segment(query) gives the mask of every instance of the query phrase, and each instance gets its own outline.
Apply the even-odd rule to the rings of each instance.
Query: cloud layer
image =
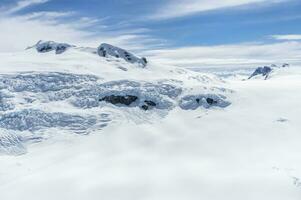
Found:
[[[104,19],[94,18],[82,16],[74,11],[42,11],[23,14],[18,14],[18,12],[28,7],[46,3],[52,0],[21,0],[12,5],[0,8],[1,13],[0,16],[0,39],[0,52],[7,52],[23,50],[28,46],[35,44],[38,40],[52,40],[62,42],[67,42],[75,45],[96,47],[103,42],[109,43],[133,50],[141,50],[150,47],[159,41],[154,38],[146,34],[148,30],[139,28],[128,30],[120,28],[110,24],[109,28]],[[114,31],[110,31],[110,29],[114,29]]]
[[[301,35],[291,34],[289,35],[272,35],[271,38],[278,40],[301,40]]]
[[[206,11],[221,9],[229,8],[232,7],[242,6],[254,4],[259,4],[266,3],[270,4],[282,2],[286,1],[290,1],[288,0],[171,0],[164,6],[159,8],[159,10],[151,16],[151,18],[156,19],[167,19],[186,16]]]
[[[244,44],[228,45],[208,46],[188,47],[172,49],[159,50],[146,52],[145,55],[152,58],[152,60],[169,65],[175,65],[183,67],[199,68],[216,67],[251,67],[263,65],[277,64],[288,63],[297,65],[301,65],[301,42],[292,41],[290,42],[282,42],[270,44]]]
[[[51,0],[21,0],[17,2],[16,5],[15,5],[11,7],[6,10],[6,13],[12,13],[17,12],[28,7],[33,6],[38,4],[42,4],[47,2]]]
[[[267,37],[274,39],[273,44],[259,43],[255,43],[228,45],[204,46],[173,48],[165,48],[164,41],[155,38],[149,34],[150,29],[142,28],[135,28],[127,29],[118,25],[110,24],[106,24],[106,19],[92,18],[80,15],[75,11],[45,11],[33,12],[25,14],[18,14],[22,9],[49,2],[51,0],[23,0],[18,2],[13,6],[7,7],[5,13],[0,14],[0,52],[9,52],[23,50],[28,46],[35,44],[38,40],[54,40],[60,42],[65,42],[81,46],[97,47],[100,43],[107,42],[131,50],[138,51],[152,60],[160,62],[164,64],[176,65],[184,67],[219,67],[224,66],[231,67],[242,66],[267,65],[273,63],[282,63],[287,62],[292,64],[297,63],[301,63],[301,35],[273,35]],[[242,5],[247,5],[251,3],[264,3],[268,0],[175,0],[163,7],[159,15],[153,14],[159,18],[170,18],[189,15],[195,13],[214,9],[218,9]],[[276,3],[284,0],[269,0],[269,3]],[[152,50],[157,48],[160,47],[160,50]]]

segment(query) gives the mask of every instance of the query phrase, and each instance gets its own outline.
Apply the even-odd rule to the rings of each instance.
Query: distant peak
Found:
[[[269,76],[273,71],[274,70],[278,68],[286,68],[290,66],[289,64],[285,63],[280,67],[275,64],[273,64],[270,66],[258,67],[248,79],[250,79],[256,76],[260,75],[266,78],[265,79],[265,80],[269,78]]]
[[[52,41],[47,41],[39,40],[34,46],[26,48],[29,49],[34,48],[40,53],[45,53],[53,51],[57,52],[55,53],[57,54],[61,54],[65,52],[68,48],[73,47],[74,46],[66,43],[59,43]]]
[[[137,63],[142,66],[145,67],[147,64],[147,59],[143,57],[141,58],[133,54],[128,51],[118,47],[106,43],[102,43],[98,48],[97,52],[99,56],[104,57],[109,57],[109,56],[117,58],[121,58],[130,63]]]
[[[75,48],[81,51],[85,51],[90,52],[95,54],[95,53],[102,57],[111,57],[125,60],[125,61],[133,64],[137,64],[142,67],[146,67],[147,63],[148,63],[147,59],[143,57],[139,57],[128,51],[124,49],[106,43],[103,43],[97,48],[96,52],[94,48],[85,47],[81,47]],[[76,46],[68,44],[69,43],[60,43],[52,41],[47,41],[39,40],[34,46],[26,48],[29,49],[35,48],[39,53],[45,53],[53,51],[57,54],[61,54],[68,50],[68,49],[72,47],[76,47]]]

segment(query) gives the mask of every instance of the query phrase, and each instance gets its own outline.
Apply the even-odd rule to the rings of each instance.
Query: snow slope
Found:
[[[18,199],[112,199],[146,200],[187,199],[206,199],[215,200],[226,199],[267,200],[299,200],[301,196],[301,162],[299,154],[300,150],[301,110],[301,68],[295,67],[279,69],[271,74],[267,80],[257,79],[245,80],[249,77],[244,75],[237,78],[222,79],[211,74],[199,73],[151,62],[144,69],[121,59],[100,57],[82,48],[70,48],[66,52],[57,55],[53,52],[39,54],[33,48],[23,52],[0,55],[1,93],[0,142],[9,146],[0,150],[0,189],[1,199],[9,200]],[[128,95],[136,95],[139,99],[128,106],[120,104],[116,105],[98,100],[111,95]],[[156,103],[154,108],[147,110],[141,109],[146,100]]]

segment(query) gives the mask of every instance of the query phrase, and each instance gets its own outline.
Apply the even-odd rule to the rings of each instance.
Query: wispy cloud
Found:
[[[113,24],[107,23],[107,19],[103,18],[94,18],[83,16],[75,11],[42,11],[20,14],[17,12],[29,6],[32,6],[47,2],[50,0],[28,0],[24,1],[20,1],[13,6],[7,6],[11,9],[4,9],[8,11],[0,13],[0,39],[0,52],[8,52],[22,50],[40,40],[52,40],[60,42],[65,42],[81,46],[86,46],[97,47],[99,44],[104,42],[109,43],[133,50],[144,50],[151,47],[157,43],[162,43],[150,35],[147,34],[147,29],[136,27],[129,29],[116,26]]]
[[[23,17],[29,19],[27,20],[31,20],[40,18],[47,19],[55,19],[60,18],[73,16],[76,13],[74,12],[63,12],[47,11],[42,11],[40,12],[35,12],[25,15],[23,15]]]
[[[16,11],[48,1],[44,0],[37,0],[35,1],[26,1],[27,5],[18,3],[9,11],[15,11],[4,14],[0,14],[0,52],[9,52],[23,49],[34,44],[40,40],[52,40],[60,42],[65,42],[81,46],[97,47],[101,43],[105,42],[139,52],[144,51],[143,54],[154,61],[158,61],[163,64],[176,65],[183,67],[214,67],[225,66],[229,67],[242,66],[253,66],[287,62],[292,64],[297,63],[301,63],[301,35],[277,35],[269,36],[276,40],[273,44],[255,43],[228,45],[187,47],[165,49],[168,42],[152,36],[152,29],[129,25],[128,22],[110,23],[110,18],[96,18],[83,16],[76,11],[62,11],[58,10],[52,11],[40,11],[23,14]],[[217,9],[234,6],[245,5],[252,3],[262,3],[268,0],[226,0],[222,1],[214,0],[173,0],[174,3],[178,2],[180,4],[168,4],[169,9],[162,12],[160,17],[169,18],[187,15],[212,9]],[[159,46],[162,50],[149,50],[152,49],[158,49]],[[269,0],[274,3],[280,1]],[[184,5],[185,2],[192,5]],[[193,5],[194,8],[188,9]],[[181,5],[184,6],[181,11]],[[178,14],[176,9],[180,10]]]
[[[14,13],[26,8],[32,6],[40,4],[43,4],[48,2],[51,0],[21,0],[16,3],[16,4],[9,8],[4,12],[9,13]]]
[[[169,0],[168,3],[159,8],[154,14],[152,14],[150,18],[155,19],[167,19],[186,16],[206,11],[229,8],[234,7],[250,5],[255,4],[261,4],[265,3],[269,4],[278,3],[286,1],[290,1],[288,0]]]
[[[292,41],[290,42],[280,42],[272,44],[266,44],[256,43],[229,45],[208,46],[188,47],[169,49],[158,50],[145,52],[145,56],[151,57],[155,61],[170,65],[175,65],[183,67],[232,67],[240,67],[244,66],[249,67],[261,65],[279,64],[284,63],[296,64],[301,64],[301,42]]]
[[[278,40],[301,40],[301,35],[291,34],[287,34],[289,35],[272,35],[271,38]]]

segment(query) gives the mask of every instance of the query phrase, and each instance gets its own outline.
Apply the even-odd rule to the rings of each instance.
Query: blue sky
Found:
[[[9,46],[15,50],[28,43],[39,39],[50,40],[62,40],[80,45],[96,46],[102,42],[107,42],[137,51],[143,51],[153,55],[160,52],[169,54],[176,49],[186,49],[197,48],[201,49],[220,46],[228,48],[235,46],[242,46],[246,48],[246,44],[255,45],[264,45],[268,47],[281,44],[299,50],[298,45],[301,39],[301,0],[295,0],[0,0],[0,11],[5,14],[0,15],[0,28],[7,30],[0,36],[8,40],[3,46]],[[17,32],[21,32],[25,34],[17,39],[12,36]],[[27,42],[20,41],[13,45],[9,44],[9,39],[13,41],[22,39]]]

